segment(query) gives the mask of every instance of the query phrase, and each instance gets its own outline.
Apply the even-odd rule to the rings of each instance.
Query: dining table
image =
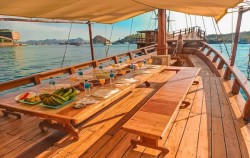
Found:
[[[17,93],[13,92],[1,97],[0,104],[0,108],[2,108],[5,116],[12,115],[21,116],[20,113],[31,116],[35,116],[43,119],[38,123],[42,131],[46,131],[47,128],[51,128],[71,134],[77,141],[79,138],[77,126],[95,115],[102,110],[109,107],[113,102],[117,101],[135,88],[142,84],[145,84],[145,86],[150,86],[148,79],[157,74],[165,70],[166,66],[162,65],[148,65],[138,69],[138,64],[134,64],[137,69],[135,71],[126,73],[124,76],[117,73],[113,82],[109,84],[109,79],[106,80],[106,82],[103,86],[99,85],[93,85],[90,89],[90,96],[85,96],[85,91],[80,91],[72,101],[58,108],[51,108],[43,106],[42,107],[40,103],[33,105],[28,104],[17,101],[15,99]],[[56,86],[58,89],[61,86],[72,86],[75,84],[79,84],[83,80],[87,78],[95,77],[96,69],[99,73],[101,70],[97,68],[94,70],[83,74],[83,76],[77,78],[76,83],[72,83],[71,79],[74,74],[65,76],[61,78],[55,78]],[[39,85],[27,88],[27,92],[34,92],[38,95],[45,93],[54,93],[49,86],[48,82],[45,82]],[[115,67],[108,66],[103,68],[103,71],[108,71],[113,69],[118,72],[120,67],[124,69],[127,65],[120,64]],[[89,103],[83,103],[87,100],[88,101],[90,100],[95,102]],[[79,104],[83,104],[80,106],[75,106]],[[109,95],[104,94],[109,92]]]

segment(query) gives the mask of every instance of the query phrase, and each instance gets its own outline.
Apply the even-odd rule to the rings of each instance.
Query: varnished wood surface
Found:
[[[110,85],[108,84],[104,87],[109,88],[118,88],[120,91],[117,93],[106,99],[101,99],[99,103],[93,104],[80,109],[76,109],[73,107],[75,103],[76,102],[80,99],[84,97],[84,92],[82,92],[78,95],[77,96],[75,100],[68,104],[62,107],[57,109],[53,109],[45,107],[42,106],[38,104],[36,105],[29,105],[22,103],[17,102],[14,100],[14,96],[10,94],[10,97],[5,98],[1,99],[0,107],[9,110],[40,117],[48,119],[51,119],[60,122],[64,122],[69,123],[78,124],[93,115],[113,102],[130,91],[134,88],[146,81],[153,76],[160,72],[164,70],[164,66],[159,67],[161,68],[155,69],[149,69],[150,73],[146,74],[140,74],[133,76],[131,76],[138,80],[136,83],[128,85],[118,85],[120,86]],[[37,93],[42,93],[43,90],[44,92],[44,88],[48,88],[48,86],[44,85],[40,85],[29,89],[31,91],[33,91]],[[65,83],[70,83],[69,78],[63,78],[56,82]],[[92,93],[93,92],[97,90],[100,89],[100,85],[91,89]],[[131,74],[126,74],[129,75]]]
[[[160,152],[152,149],[140,146],[133,150],[129,140],[138,138],[138,136],[121,130],[122,126],[165,82],[174,75],[174,72],[164,72],[168,74],[161,74],[150,79],[151,87],[140,86],[136,88],[129,94],[100,113],[87,122],[79,126],[81,133],[81,138],[79,143],[73,143],[69,136],[49,129],[48,133],[41,133],[38,127],[39,119],[35,117],[25,116],[18,120],[14,117],[3,118],[0,112],[0,157],[8,158],[13,157],[27,158],[40,157],[48,158],[75,157],[91,158],[114,157],[133,158],[146,157],[144,158],[160,157]],[[181,157],[186,157],[191,158],[200,157],[204,158],[213,157],[217,158],[232,157],[239,158],[237,157],[249,158],[250,148],[250,134],[245,123],[241,118],[241,114],[237,109],[238,103],[233,96],[229,97],[230,87],[224,89],[223,85],[227,86],[227,83],[214,76],[204,62],[195,56],[194,60],[201,65],[202,70],[196,80],[201,83],[198,85],[192,85],[185,100],[190,102],[190,105],[184,105],[178,110],[178,114],[169,127],[160,144],[168,148],[170,152],[165,156],[170,158]],[[202,71],[205,67],[205,72]]]
[[[174,115],[181,104],[187,93],[190,87],[199,71],[196,67],[191,69],[183,69],[181,70],[163,86],[159,89],[157,93],[152,97],[150,99],[123,127],[124,130],[144,137],[153,139],[158,140],[162,139],[167,127],[171,123],[171,119]]]

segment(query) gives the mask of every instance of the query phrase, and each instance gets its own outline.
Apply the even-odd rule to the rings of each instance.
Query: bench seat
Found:
[[[130,120],[123,125],[123,129],[128,132],[136,134],[140,136],[140,140],[132,140],[131,143],[135,145],[137,144],[160,150],[165,153],[169,152],[167,149],[158,145],[158,140],[162,139],[168,126],[171,122],[184,99],[189,89],[193,83],[196,77],[200,70],[199,68],[188,68],[186,69],[180,69],[174,77],[173,77],[164,85],[151,97],[149,101],[142,106],[142,108],[133,115]]]

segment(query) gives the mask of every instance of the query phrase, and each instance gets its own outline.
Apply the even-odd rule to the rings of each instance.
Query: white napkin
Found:
[[[78,104],[94,104],[99,102],[99,101],[92,98],[87,98],[85,97],[83,98],[77,102],[75,103]]]
[[[118,92],[120,90],[118,89],[101,89],[99,90],[94,92],[92,95],[93,96],[101,98],[107,98],[112,95]]]
[[[125,78],[127,79],[122,79],[115,82],[116,83],[124,84],[129,83],[134,83],[138,82],[138,80],[134,78]]]

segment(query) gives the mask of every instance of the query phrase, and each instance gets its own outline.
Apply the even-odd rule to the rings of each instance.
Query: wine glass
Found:
[[[141,72],[142,65],[142,62],[140,62],[139,61],[138,66]]]
[[[120,71],[123,76],[124,79],[124,75],[126,74],[126,69],[123,69]]]
[[[148,64],[151,65],[153,60],[151,58],[149,59],[148,60]]]
[[[105,80],[106,79],[103,78],[99,79],[100,84],[101,83],[103,89],[103,85],[105,84]]]
[[[76,76],[75,75],[71,75],[70,78],[71,86],[75,86],[74,85],[76,81]]]
[[[130,63],[130,59],[126,59],[126,63],[129,64]]]

